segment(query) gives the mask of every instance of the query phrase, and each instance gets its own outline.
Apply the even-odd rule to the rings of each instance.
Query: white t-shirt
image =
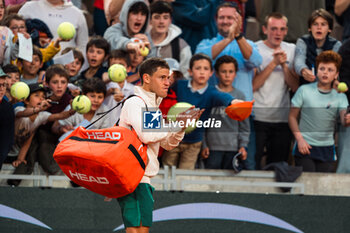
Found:
[[[130,83],[128,83],[125,79],[124,85],[122,90],[118,84],[119,83],[114,82],[110,82],[107,84],[106,85],[107,91],[112,88],[118,88],[119,90],[121,89],[122,93],[123,93],[125,98],[133,94],[134,94],[134,85]],[[121,106],[119,106],[109,113],[108,114],[109,123],[109,127],[111,127],[115,125],[118,120],[120,116],[121,110]],[[110,109],[117,105],[118,102],[115,101],[113,95],[110,95],[106,97],[103,103]]]
[[[76,30],[76,34],[74,38],[68,42],[64,42],[60,43],[61,47],[61,51],[67,47],[76,47],[85,54],[86,46],[88,39],[88,30],[86,21],[84,16],[81,10],[74,6],[72,3],[65,0],[63,6],[54,6],[46,0],[41,0],[39,1],[34,1],[26,2],[21,8],[18,13],[18,14],[23,16],[26,19],[32,19],[36,18],[41,20],[46,23],[55,39],[58,39],[57,29],[60,24],[64,22],[69,22],[73,24]]]
[[[9,156],[17,156],[19,152],[21,147],[25,141],[29,139],[31,135],[35,133],[39,126],[46,124],[48,119],[51,114],[52,113],[50,113],[46,111],[42,111],[38,113],[38,114],[34,121],[33,121],[28,117],[22,117],[16,118],[15,123],[15,143],[12,148],[10,154],[9,152]],[[19,112],[24,111],[26,108],[22,106],[19,106],[14,109],[15,115]]]
[[[262,86],[258,90],[253,93],[255,99],[254,108],[255,120],[265,122],[275,123],[282,122],[288,122],[288,117],[290,105],[290,97],[288,87],[285,81],[282,67],[279,65],[275,67],[275,68]],[[264,41],[260,40],[256,44],[263,58],[263,62],[259,67],[259,72],[263,71],[269,64],[273,59],[273,55],[274,50],[266,45],[265,45]],[[289,68],[293,70],[293,65],[295,50],[295,45],[290,43],[282,42],[281,45],[281,49],[286,52],[287,56],[287,60],[289,63]]]

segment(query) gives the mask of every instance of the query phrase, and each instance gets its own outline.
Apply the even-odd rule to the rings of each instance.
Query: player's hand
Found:
[[[233,100],[232,100],[230,104],[232,105],[233,104],[243,102],[245,101],[239,99],[235,99]]]
[[[185,126],[187,126],[186,122],[189,121],[195,120],[195,121],[199,119],[202,114],[205,110],[206,109],[196,109],[195,106],[193,106],[187,110],[183,112],[178,114],[176,118],[176,121],[184,122],[182,130],[184,131],[187,127]]]
[[[18,159],[12,162],[13,167],[17,168],[15,167],[17,167],[22,163],[27,164],[27,161],[25,160]]]
[[[246,160],[247,156],[247,152],[244,147],[241,147],[238,152],[242,153],[241,154],[240,158],[243,160]]]
[[[302,138],[297,141],[298,147],[299,152],[304,155],[308,155],[310,154],[310,150],[312,147],[306,142],[304,138]]]
[[[209,157],[210,151],[209,153],[209,148],[208,147],[204,148],[201,152],[201,154],[200,154],[203,159],[207,159]]]
[[[314,82],[316,78],[316,77],[311,70],[310,70],[306,68],[302,69],[301,73],[305,80],[309,81],[310,82]]]

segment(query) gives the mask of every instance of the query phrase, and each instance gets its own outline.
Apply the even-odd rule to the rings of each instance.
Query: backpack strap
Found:
[[[179,36],[177,37],[171,41],[172,57],[173,58],[177,60],[179,63],[180,59],[180,43]]]

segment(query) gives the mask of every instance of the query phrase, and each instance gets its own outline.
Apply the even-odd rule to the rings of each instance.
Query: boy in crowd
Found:
[[[119,19],[120,19],[120,22],[108,28],[105,33],[104,36],[110,44],[112,49],[121,49],[125,51],[133,51],[140,55],[140,49],[146,47],[144,46],[149,46],[148,38],[145,34],[147,27],[147,23],[149,15],[149,10],[147,4],[142,0],[127,0],[123,5]],[[132,40],[137,37],[138,41]]]
[[[72,84],[68,85],[69,91],[71,92],[72,96],[76,96],[80,94],[81,91],[79,87],[74,85],[73,83],[75,83],[79,77],[79,73],[85,61],[84,56],[82,52],[76,48],[71,47],[67,47],[69,48],[64,49],[61,54],[63,55],[71,51],[73,52],[74,60],[74,61],[70,63],[65,65],[65,69],[67,70],[69,77],[69,83],[71,83]]]
[[[13,148],[13,152],[18,155],[16,160],[11,164],[16,168],[14,174],[31,174],[33,170],[35,161],[38,160],[42,167],[47,171],[47,165],[46,160],[37,155],[36,150],[31,147],[32,140],[38,127],[49,122],[67,118],[75,112],[74,110],[64,111],[59,113],[53,114],[46,111],[51,105],[51,101],[46,99],[44,87],[42,84],[34,83],[29,85],[30,91],[30,95],[24,102],[26,106],[24,107],[20,106],[15,109],[16,120],[15,121],[15,144]],[[18,114],[26,110],[30,110],[34,113],[28,117],[19,117]],[[20,182],[20,180],[8,180],[8,184],[17,186]],[[27,153],[29,151],[32,153]]]
[[[108,76],[108,68],[103,66],[103,64],[107,59],[109,55],[110,51],[110,46],[106,39],[103,38],[99,36],[95,36],[90,39],[87,45],[86,49],[86,53],[87,59],[89,66],[86,70],[82,71],[80,75],[77,80],[77,81],[74,82],[75,85],[80,87],[81,89],[84,82],[89,79],[96,77],[102,80],[106,79],[106,76]]]
[[[5,98],[6,98],[8,102],[12,102],[13,98],[11,95],[10,90],[13,84],[19,81],[20,81],[20,72],[17,66],[10,64],[3,66],[3,71],[7,74],[6,79],[6,81],[7,85]]]
[[[66,107],[70,104],[72,98],[71,95],[66,92],[68,84],[68,73],[62,65],[56,64],[50,66],[46,71],[46,76],[45,85],[49,88],[49,92],[45,96],[51,100],[51,105],[46,111],[52,114],[62,113]],[[43,166],[44,170],[49,174],[56,174],[60,169],[59,167],[53,158],[53,154],[55,149],[58,142],[59,135],[54,134],[51,129],[54,122],[49,122],[39,127],[32,141],[31,150],[35,150],[31,153],[37,153],[40,160],[46,166]]]
[[[5,72],[0,68],[0,113],[1,111],[0,118],[0,170],[1,170],[2,165],[6,158],[10,150],[13,143],[14,135],[14,123],[15,117],[13,109],[11,104],[5,99],[4,99],[6,92],[6,86],[7,86],[6,82],[7,76]]]
[[[104,103],[109,109],[113,108],[119,102],[130,95],[134,94],[134,85],[130,83],[128,83],[126,79],[121,82],[115,82],[111,81],[106,84],[107,92],[106,99],[105,97]],[[130,66],[130,61],[127,52],[120,50],[113,50],[109,58],[109,66],[116,64],[123,65],[127,71]],[[121,109],[122,108],[118,107],[108,114],[108,118],[110,122],[110,126],[113,126],[118,121],[120,114]]]
[[[62,120],[55,122],[52,128],[53,132],[60,135],[74,129],[78,125],[85,120],[92,122],[100,117],[99,113],[103,113],[109,110],[103,103],[106,93],[106,88],[105,83],[100,79],[95,77],[86,80],[82,86],[82,90],[83,94],[89,98],[91,102],[91,110],[87,113],[83,114],[77,113],[64,120]],[[93,125],[93,128],[99,128],[97,129],[105,128],[109,128],[109,122],[108,117],[104,117]],[[69,104],[66,109],[66,110],[71,108]]]
[[[292,107],[289,114],[289,125],[296,139],[296,143],[293,152],[295,159],[295,165],[303,167],[303,171],[310,172],[333,172],[336,158],[334,140],[334,128],[339,117],[342,124],[347,127],[350,126],[350,113],[346,112],[348,101],[344,93],[339,93],[332,88],[332,83],[337,79],[342,59],[336,52],[330,51],[325,51],[316,57],[316,65],[318,81],[313,83],[303,85],[297,91],[292,99]],[[299,123],[297,122],[300,114]]]
[[[149,233],[149,228],[152,224],[153,198],[152,194],[154,189],[150,184],[151,178],[157,174],[159,170],[159,163],[157,158],[159,146],[169,150],[177,146],[183,137],[185,128],[179,129],[179,132],[144,132],[142,123],[143,111],[145,105],[149,108],[157,108],[162,100],[167,94],[169,86],[169,68],[167,64],[164,60],[157,58],[151,58],[143,62],[140,67],[140,75],[142,78],[142,87],[135,87],[135,92],[140,98],[136,97],[128,99],[125,103],[120,118],[120,126],[134,129],[142,142],[147,145],[148,162],[146,167],[144,176],[134,192],[118,199],[119,204],[121,208],[123,220],[127,232],[144,233]],[[192,109],[186,116],[178,117],[177,120],[185,121],[199,118],[202,112],[197,110]]]
[[[189,45],[180,37],[182,30],[178,27],[172,23],[172,14],[173,10],[171,4],[165,1],[154,1],[150,6],[150,24],[152,28],[148,35],[150,40],[152,51],[154,50],[155,56],[163,58],[173,58],[177,60],[180,64],[180,70],[186,78],[188,75],[189,61],[192,55],[191,49]]]
[[[186,102],[205,110],[200,120],[203,121],[208,120],[211,109],[216,106],[227,106],[240,100],[234,100],[232,96],[227,93],[218,91],[215,87],[208,84],[208,80],[213,75],[213,70],[211,60],[207,55],[201,54],[195,54],[191,59],[189,73],[192,78],[191,80],[180,80],[175,84],[174,89],[176,93],[178,102]],[[201,147],[205,129],[201,127],[186,135],[178,147],[170,151],[164,152],[162,161],[164,165],[172,166],[176,166],[181,169],[194,169]]]
[[[128,73],[128,77],[127,81],[135,85],[140,85],[141,83],[141,78],[138,71],[139,69],[139,65],[144,61],[145,57],[141,55],[134,51],[130,51],[129,53],[128,51],[130,62],[130,68]]]
[[[21,59],[23,58],[18,58],[17,64],[20,69],[22,69],[22,75],[20,79],[20,81],[24,82],[29,85],[29,84],[33,84],[38,82],[39,77],[38,73],[40,69],[43,65],[42,60],[42,54],[41,52],[37,46],[33,46],[33,51],[32,60],[31,62]]]
[[[212,169],[233,169],[232,162],[233,157],[239,152],[243,155],[241,155],[242,160],[246,160],[247,154],[246,148],[248,146],[250,129],[249,118],[239,122],[228,117],[225,111],[225,107],[223,106],[212,108],[210,117],[221,121],[222,123],[221,129],[207,129],[203,143],[201,156],[205,161],[205,168]],[[217,89],[223,92],[228,93],[234,98],[244,100],[245,98],[244,94],[240,91],[233,87],[232,83],[233,83],[238,67],[238,63],[232,56],[224,55],[217,60],[214,66],[216,75],[219,79],[219,84],[217,85]]]
[[[331,50],[337,52],[341,46],[341,42],[330,36],[330,34],[333,28],[333,15],[328,12],[324,9],[320,8],[312,12],[312,13],[308,20],[308,28],[309,34],[304,35],[296,41],[295,60],[295,70],[298,75],[300,75],[299,81],[301,85],[315,81],[316,77],[315,62],[316,64],[316,56],[323,51]]]

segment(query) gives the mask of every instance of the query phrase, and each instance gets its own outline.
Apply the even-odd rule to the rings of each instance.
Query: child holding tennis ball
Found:
[[[346,112],[348,101],[344,93],[339,93],[332,88],[332,84],[337,78],[339,74],[339,70],[342,59],[338,53],[331,51],[325,51],[316,57],[316,65],[318,81],[313,83],[302,85],[297,91],[292,99],[292,107],[289,114],[289,125],[295,137],[296,141],[293,151],[295,159],[295,165],[303,167],[303,171],[312,172],[333,172],[336,158],[335,154],[334,135],[334,128],[339,116],[342,124],[347,127],[350,126],[350,114]],[[299,115],[300,119],[298,123]]]
[[[52,114],[46,111],[50,106],[50,101],[46,99],[45,90],[42,84],[35,83],[29,85],[30,90],[30,94],[28,98],[24,101],[26,107],[20,106],[16,107],[15,112],[16,117],[15,122],[15,143],[10,154],[17,155],[17,159],[11,164],[16,168],[14,174],[31,174],[34,167],[34,163],[38,160],[41,165],[43,165],[38,157],[36,153],[27,153],[30,148],[32,140],[39,126],[49,122],[67,118],[76,112],[73,110],[69,110],[54,114]],[[22,111],[29,110],[33,112],[32,116],[26,117],[19,117],[19,113],[24,112]],[[16,186],[20,184],[20,180],[8,180],[8,184]]]

